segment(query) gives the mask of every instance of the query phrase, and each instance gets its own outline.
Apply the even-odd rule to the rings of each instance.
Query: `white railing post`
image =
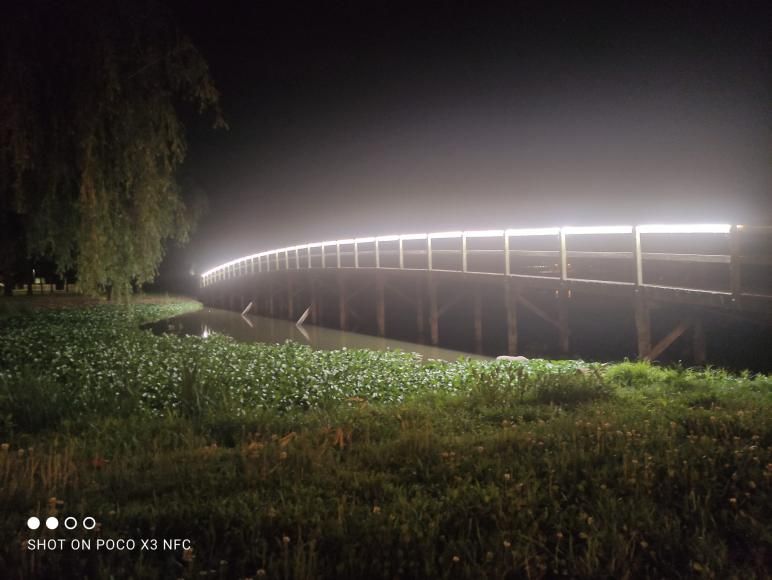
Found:
[[[635,267],[635,286],[643,286],[642,253],[640,233],[638,226],[633,226],[633,247]]]
[[[324,270],[326,267],[326,254],[325,245],[326,244],[322,243],[321,248],[321,266]]]
[[[560,254],[560,279],[564,281],[567,280],[567,263],[566,240],[564,228],[561,228],[559,232]]]
[[[359,268],[359,260],[358,247],[358,243],[355,239],[353,243],[354,245],[354,254],[355,268]]]
[[[510,239],[509,235],[505,229],[504,234],[504,246],[505,268],[505,275],[509,276],[511,274],[510,257]]]
[[[398,242],[399,244],[399,267],[400,269],[404,269],[404,260],[403,241],[401,237],[400,237]]]
[[[467,236],[465,231],[462,235],[462,271],[466,273],[468,269],[467,266]]]
[[[376,268],[380,268],[379,246],[379,242],[377,238],[374,243],[375,245],[375,258]]]
[[[340,242],[336,240],[336,254],[337,268],[340,269],[341,267],[341,261]]]
[[[432,251],[432,244],[431,239],[432,239],[430,235],[427,235],[427,260],[428,270],[433,270]]]

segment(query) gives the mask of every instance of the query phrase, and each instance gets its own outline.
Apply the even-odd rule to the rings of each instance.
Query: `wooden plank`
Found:
[[[517,298],[518,302],[523,305],[535,314],[553,326],[560,332],[560,323],[549,315],[543,310],[534,304],[523,295],[518,293]]]
[[[648,360],[655,360],[675,342],[692,324],[692,319],[684,319],[669,333],[654,346],[652,348],[649,354],[646,358]]]
[[[443,315],[454,306],[459,303],[464,296],[464,291],[460,290],[450,299],[446,301],[438,310],[438,317]]]
[[[679,262],[704,263],[719,263],[726,264],[730,263],[730,255],[689,254],[683,253],[645,252],[642,255],[643,260],[650,261]]]

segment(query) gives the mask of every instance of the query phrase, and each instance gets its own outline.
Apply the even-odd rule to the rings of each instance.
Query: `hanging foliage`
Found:
[[[124,295],[132,286],[153,280],[164,254],[164,243],[170,240],[185,242],[196,219],[194,208],[186,202],[175,180],[175,171],[186,156],[186,140],[180,112],[187,102],[198,112],[212,112],[215,126],[225,126],[218,104],[218,95],[205,61],[189,39],[174,26],[171,16],[154,3],[119,3],[79,0],[58,3],[40,2],[21,3],[8,11],[2,25],[3,60],[0,64],[0,211],[23,217],[28,254],[52,258],[60,272],[76,269],[80,288],[90,294],[107,291]]]

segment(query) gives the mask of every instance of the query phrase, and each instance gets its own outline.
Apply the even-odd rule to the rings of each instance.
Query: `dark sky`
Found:
[[[209,194],[210,210],[186,253],[199,271],[243,254],[295,243],[367,235],[458,229],[575,224],[694,222],[772,223],[771,114],[770,10],[765,2],[618,2],[612,5],[583,2],[511,2],[507,4],[427,2],[260,2],[174,3],[175,18],[208,59],[231,130],[213,132],[203,119],[189,125],[190,151],[184,172]]]

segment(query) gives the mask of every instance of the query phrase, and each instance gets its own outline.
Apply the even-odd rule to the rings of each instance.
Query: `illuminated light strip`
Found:
[[[675,224],[671,225],[661,224],[648,224],[641,225],[637,228],[640,233],[729,233],[731,229],[731,224]]]
[[[419,240],[468,237],[494,237],[503,235],[507,237],[524,236],[537,236],[558,235],[562,228],[548,227],[546,228],[521,228],[501,230],[456,231],[394,235],[338,240],[331,240],[264,251],[235,259],[219,265],[201,274],[202,278],[217,274],[228,275],[230,267],[235,266],[253,259],[267,257],[269,262],[266,266],[270,267],[270,258],[286,252],[321,247],[373,242]],[[642,234],[695,233],[706,233],[725,234],[731,232],[731,224],[646,224],[637,226],[637,231]],[[562,229],[563,234],[569,235],[580,234],[630,234],[633,230],[633,226],[567,226]]]
[[[464,231],[463,235],[468,238],[475,238],[496,237],[500,237],[504,235],[504,230],[478,230],[476,231]]]
[[[429,239],[440,239],[459,238],[463,236],[463,231],[447,231],[445,232],[429,233],[428,235]]]
[[[561,229],[563,233],[568,235],[597,234],[630,234],[633,230],[633,226],[598,226],[580,227],[566,226]]]
[[[560,228],[554,227],[548,228],[531,228],[511,229],[507,229],[505,233],[506,236],[530,236],[553,235],[558,235],[560,231]]]

